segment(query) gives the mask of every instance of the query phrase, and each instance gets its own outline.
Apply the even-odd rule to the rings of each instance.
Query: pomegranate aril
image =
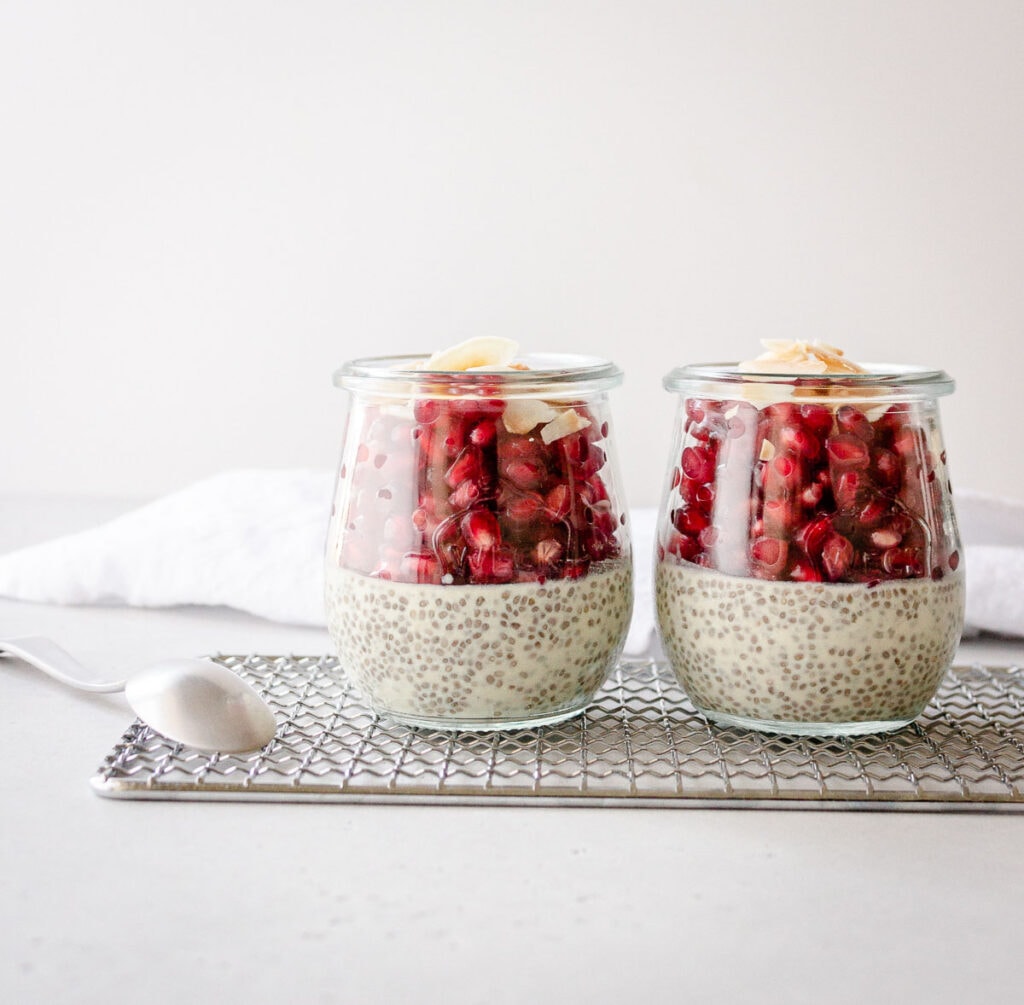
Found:
[[[546,507],[554,517],[560,519],[566,517],[570,510],[572,503],[572,496],[567,484],[559,483],[548,492],[545,499]]]
[[[700,544],[696,539],[688,535],[672,532],[665,549],[669,553],[673,554],[686,561],[693,561],[702,551]]]
[[[854,549],[852,544],[847,538],[840,534],[834,534],[826,540],[822,551],[821,560],[826,577],[832,581],[836,581],[843,577],[849,569],[854,557]]]
[[[587,572],[589,568],[589,560],[584,558],[567,560],[563,567],[562,576],[566,579],[577,579],[583,577]]]
[[[471,428],[469,436],[470,442],[476,446],[481,447],[487,447],[495,442],[497,435],[497,427],[495,421],[489,418],[484,418]]]
[[[515,563],[512,554],[506,549],[487,549],[485,550],[471,550],[468,559],[470,576],[473,582],[484,584],[491,583],[506,583],[512,581],[515,577]]]
[[[834,531],[831,519],[827,516],[820,516],[802,526],[794,536],[794,541],[808,557],[815,559],[820,558],[825,543]]]
[[[778,578],[785,568],[789,546],[787,541],[772,537],[762,537],[752,542],[750,549],[752,568],[758,578]]]
[[[869,450],[865,442],[859,437],[849,433],[838,433],[828,437],[827,447],[830,464],[839,468],[849,468],[862,469],[868,466],[870,458]]]
[[[793,502],[785,498],[766,499],[761,511],[764,533],[770,537],[787,538],[794,532],[798,523],[798,511]]]
[[[889,548],[882,556],[882,566],[887,574],[902,578],[917,578],[922,576],[924,572],[924,566],[921,552],[918,548],[906,547]]]
[[[842,405],[836,412],[836,425],[841,432],[851,434],[856,436],[866,443],[870,443],[874,438],[874,428],[863,412],[851,405]]]
[[[479,481],[482,474],[481,458],[478,451],[474,448],[466,448],[445,472],[444,479],[451,488],[456,488],[459,484],[468,479]]]
[[[890,526],[879,528],[871,532],[869,539],[873,547],[882,552],[895,547],[902,541],[902,535],[890,525]]]
[[[554,567],[559,563],[564,553],[564,548],[561,542],[553,538],[545,538],[537,543],[534,548],[532,557],[536,565],[544,567]]]
[[[871,528],[877,526],[890,512],[890,504],[880,496],[876,495],[867,499],[857,515],[857,521],[862,528]]]
[[[489,510],[481,508],[475,508],[466,513],[460,523],[462,535],[470,549],[479,551],[497,548],[501,543],[500,527],[496,518]]]
[[[690,446],[682,450],[681,461],[681,468],[685,476],[699,483],[705,484],[711,481],[715,472],[715,455],[709,448]]]
[[[437,558],[429,552],[411,552],[404,555],[401,560],[400,570],[403,581],[422,583],[440,583],[441,567]]]
[[[789,579],[798,582],[820,582],[824,579],[821,574],[815,566],[809,559],[801,558],[795,561],[789,571]]]
[[[823,405],[809,404],[800,405],[799,412],[800,419],[806,428],[820,439],[831,431],[833,423],[833,415],[830,409]]]
[[[960,562],[960,557],[958,551],[954,549],[950,554],[948,558],[948,563],[949,567],[952,571],[956,571]]]
[[[413,405],[413,414],[416,421],[422,425],[427,425],[435,422],[441,412],[441,404],[437,399],[417,399]]]
[[[703,512],[695,508],[681,508],[674,511],[672,518],[673,526],[681,533],[695,536],[710,525],[710,518]]]
[[[534,494],[523,494],[506,497],[504,495],[500,501],[503,514],[513,521],[519,523],[524,523],[536,520],[545,515],[546,511],[545,501],[539,496]]]
[[[454,510],[468,509],[477,503],[480,499],[482,494],[479,485],[471,479],[467,479],[458,485],[449,497],[449,503]]]
[[[514,460],[504,464],[502,468],[502,475],[519,488],[530,491],[541,487],[546,477],[546,471],[539,465],[530,461]]]

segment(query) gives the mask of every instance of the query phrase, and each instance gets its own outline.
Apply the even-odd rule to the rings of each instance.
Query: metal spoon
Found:
[[[137,672],[125,681],[108,681],[100,679],[54,642],[42,637],[0,638],[0,654],[10,653],[63,683],[85,691],[104,693],[124,691],[129,705],[139,718],[165,737],[205,751],[244,752],[261,748],[273,738],[277,727],[271,709],[252,687],[226,667],[204,659],[168,659]]]

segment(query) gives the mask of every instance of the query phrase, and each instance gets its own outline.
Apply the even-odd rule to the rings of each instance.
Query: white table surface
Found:
[[[720,1002],[972,1002],[1020,1000],[1019,948],[1024,890],[1024,815],[951,813],[230,804],[106,800],[92,793],[88,780],[132,718],[122,697],[77,693],[7,659],[0,666],[0,1002],[559,1002],[690,1001],[712,995]],[[119,673],[163,656],[212,652],[317,653],[328,650],[326,632],[281,626],[222,609],[65,608],[0,601],[0,635],[47,634],[86,661]],[[0,497],[0,551],[94,524],[129,508],[125,501]],[[990,639],[965,645],[960,658],[1006,664],[1024,659],[1024,644]]]

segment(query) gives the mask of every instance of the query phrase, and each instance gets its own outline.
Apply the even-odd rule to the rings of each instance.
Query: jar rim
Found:
[[[348,361],[333,373],[334,386],[350,390],[365,390],[379,393],[468,395],[481,394],[492,396],[520,393],[541,394],[543,390],[582,393],[608,389],[622,383],[623,371],[612,362],[599,356],[563,353],[530,353],[517,358],[530,367],[526,370],[487,370],[473,371],[421,370],[414,367],[427,357],[420,355],[364,357]]]
[[[956,383],[945,371],[925,366],[902,364],[865,363],[866,373],[813,374],[801,373],[761,372],[740,370],[738,362],[694,364],[676,367],[663,378],[663,386],[670,391],[690,390],[695,384],[718,384],[726,386],[754,385],[781,390],[793,388],[826,392],[840,388],[849,394],[858,391],[936,397],[952,394]]]

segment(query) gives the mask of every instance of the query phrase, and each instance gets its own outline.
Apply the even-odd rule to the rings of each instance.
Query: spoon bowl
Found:
[[[276,723],[270,707],[249,684],[223,665],[204,659],[167,659],[139,671],[123,682],[99,679],[64,650],[48,639],[37,637],[0,639],[0,654],[10,654],[70,686],[93,692],[113,692],[123,690],[129,705],[141,720],[168,739],[208,752],[240,753],[260,749],[272,739],[276,731]]]

